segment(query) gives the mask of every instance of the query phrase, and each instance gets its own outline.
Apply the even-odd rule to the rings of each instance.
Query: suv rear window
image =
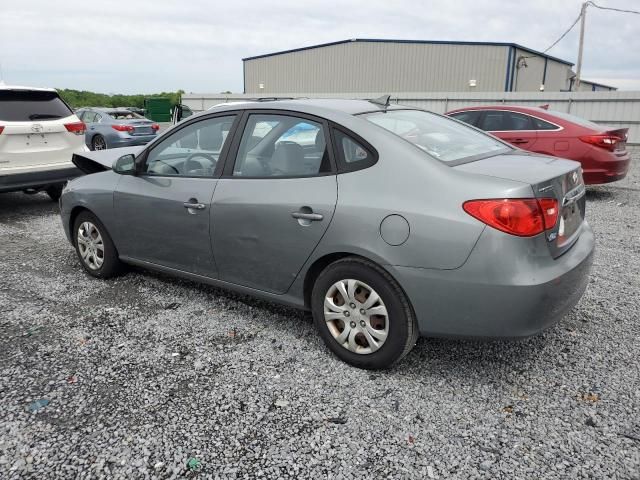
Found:
[[[62,100],[56,92],[46,91],[14,90],[0,90],[0,120],[9,121],[34,121],[53,120],[68,117],[73,113],[67,105]]]

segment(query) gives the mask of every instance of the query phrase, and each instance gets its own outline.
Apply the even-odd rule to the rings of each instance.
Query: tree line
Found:
[[[144,99],[152,97],[165,97],[170,99],[172,105],[180,104],[181,95],[185,93],[182,89],[175,92],[165,92],[150,94],[137,94],[131,95],[115,94],[111,95],[88,91],[84,91],[69,89],[58,89],[59,94],[72,108],[87,107],[133,107],[144,108]]]

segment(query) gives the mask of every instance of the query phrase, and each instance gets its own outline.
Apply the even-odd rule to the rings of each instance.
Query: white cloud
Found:
[[[534,49],[544,50],[568,27],[578,14],[581,0],[540,0],[536,1],[468,0],[393,1],[379,0],[339,2],[282,0],[275,2],[216,2],[203,0],[177,1],[139,0],[123,3],[106,2],[32,0],[3,5],[0,17],[0,59],[7,82],[125,93],[183,89],[196,92],[242,91],[242,57],[350,38],[393,38],[445,40],[500,41],[519,43]],[[640,31],[640,16],[590,9],[587,16],[586,42],[583,77],[603,81],[628,89],[640,89],[640,50],[632,48]],[[550,54],[575,62],[577,51],[577,27]],[[638,3],[630,0],[601,0],[607,5],[628,9]]]

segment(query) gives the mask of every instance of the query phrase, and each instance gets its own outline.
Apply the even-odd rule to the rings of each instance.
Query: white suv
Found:
[[[71,161],[73,153],[88,150],[84,143],[85,126],[62,99],[54,89],[8,86],[0,83],[0,192],[21,191],[32,193],[44,190],[53,200],[57,200],[66,181],[81,174]]]

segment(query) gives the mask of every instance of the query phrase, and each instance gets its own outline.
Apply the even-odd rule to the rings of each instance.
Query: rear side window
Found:
[[[534,124],[536,130],[557,130],[558,126],[555,125],[535,117],[531,117]]]
[[[337,157],[340,170],[345,171],[353,171],[366,168],[376,163],[377,158],[373,151],[362,142],[349,135],[341,130],[333,129],[333,135],[335,143]],[[405,125],[397,125],[397,127],[402,129],[406,127]]]
[[[0,90],[0,120],[9,121],[40,121],[53,120],[67,117],[73,114],[69,107],[62,101],[57,92],[43,91],[13,90]]]

